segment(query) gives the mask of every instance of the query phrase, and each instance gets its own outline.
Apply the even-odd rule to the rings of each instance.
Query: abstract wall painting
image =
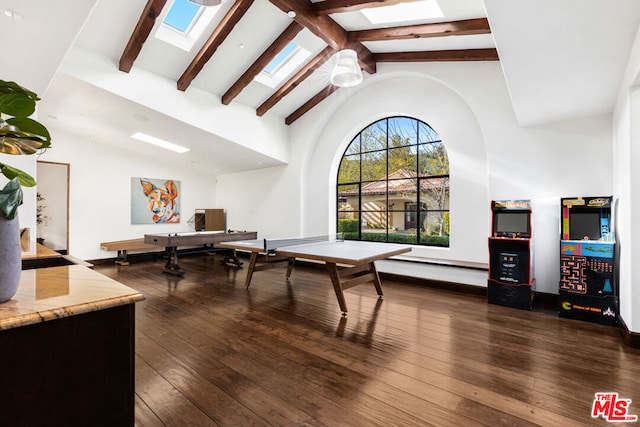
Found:
[[[131,177],[131,224],[147,224],[180,223],[180,181],[165,179],[153,179],[137,177]]]

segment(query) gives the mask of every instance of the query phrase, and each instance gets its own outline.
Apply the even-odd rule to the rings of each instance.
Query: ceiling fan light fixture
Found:
[[[357,58],[357,53],[351,49],[343,49],[336,53],[336,61],[332,71],[330,80],[333,85],[340,87],[351,87],[360,84],[363,80],[363,76]]]
[[[220,4],[221,4],[221,0],[187,0],[190,1],[192,3],[202,6],[216,6]]]

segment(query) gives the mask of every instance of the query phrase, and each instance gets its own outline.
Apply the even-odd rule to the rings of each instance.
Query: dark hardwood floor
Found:
[[[484,297],[400,282],[383,281],[384,299],[378,300],[373,285],[361,285],[344,292],[350,313],[342,317],[328,276],[323,269],[298,265],[288,284],[281,268],[255,273],[249,292],[243,288],[246,269],[221,266],[220,255],[183,257],[180,262],[186,273],[183,279],[162,273],[163,261],[135,261],[127,267],[96,265],[96,270],[146,294],[146,300],[136,305],[136,425],[141,426],[250,426],[254,425],[297,426],[478,426],[600,426],[609,424],[602,418],[592,419],[591,410],[595,392],[618,392],[621,398],[633,399],[628,413],[640,415],[640,350],[624,346],[616,328],[563,319],[546,312],[521,310],[488,304]]]

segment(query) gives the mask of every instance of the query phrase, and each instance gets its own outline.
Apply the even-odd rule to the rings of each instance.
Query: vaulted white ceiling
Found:
[[[15,21],[0,13],[0,38],[3,48],[0,79],[16,81],[42,95],[38,118],[46,125],[104,141],[127,141],[132,133],[147,126],[171,141],[187,143],[192,150],[181,158],[184,162],[222,174],[288,162],[286,147],[287,129],[283,120],[328,84],[328,63],[321,67],[260,118],[254,111],[274,90],[253,81],[228,105],[221,105],[220,98],[253,62],[293,20],[267,0],[256,0],[185,92],[178,91],[175,84],[204,41],[200,40],[190,52],[183,51],[153,37],[153,30],[129,74],[118,71],[118,63],[147,0],[0,0],[0,10],[13,10],[25,16],[23,21]],[[363,43],[372,53],[456,49],[497,48],[517,119],[523,126],[611,112],[640,22],[640,3],[636,0],[483,0],[440,0],[445,21],[488,17],[492,34],[368,42]],[[330,15],[347,32],[371,28],[359,11]],[[242,123],[270,129],[271,146],[266,150],[257,145],[240,128]],[[294,40],[314,55],[324,49],[326,43],[305,29]],[[205,39],[218,24],[234,1],[225,0],[205,33]],[[152,147],[134,147],[130,144],[125,148],[169,159],[176,156]],[[365,73],[365,79],[377,77]]]
[[[608,113],[612,111],[629,57],[630,51],[638,30],[640,15],[640,2],[632,0],[612,1],[598,0],[522,1],[485,0],[487,11],[516,114],[521,126]]]

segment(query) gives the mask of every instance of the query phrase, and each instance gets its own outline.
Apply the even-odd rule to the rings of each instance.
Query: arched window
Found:
[[[337,232],[344,232],[344,239],[389,242],[449,247],[449,205],[450,197],[448,156],[439,135],[426,123],[410,117],[389,117],[370,124],[355,136],[343,154],[338,172],[337,187]]]

